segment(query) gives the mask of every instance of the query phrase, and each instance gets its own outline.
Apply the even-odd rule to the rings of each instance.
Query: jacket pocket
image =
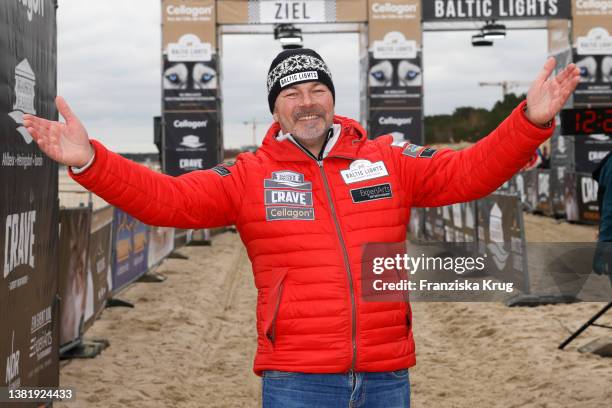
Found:
[[[283,269],[274,270],[272,275],[273,279],[272,278],[273,283],[270,288],[268,298],[266,304],[266,308],[264,330],[264,335],[271,345],[274,346],[277,338],[277,319],[281,304],[285,279],[287,274],[287,268],[281,268]]]

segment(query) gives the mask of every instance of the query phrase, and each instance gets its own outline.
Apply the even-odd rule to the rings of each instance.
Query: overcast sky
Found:
[[[159,0],[106,0],[102,1],[58,0],[58,94],[63,95],[88,129],[90,136],[100,140],[113,150],[125,152],[142,152],[157,151],[153,143],[153,117],[161,112],[160,27],[161,6]],[[510,31],[505,39],[497,40],[494,47],[471,47],[470,32],[425,32],[423,40],[423,66],[425,115],[450,113],[458,106],[490,107],[502,96],[500,87],[479,87],[477,82],[509,80],[532,81],[546,58],[546,30],[521,30]],[[242,123],[255,119],[258,123],[256,141],[260,142],[271,119],[267,104],[265,80],[270,61],[282,49],[271,35],[225,35],[223,39],[222,72],[223,112],[225,147],[236,147],[252,143],[252,128]],[[336,113],[359,119],[359,100],[358,43],[356,34],[321,34],[304,36],[305,46],[317,50],[330,66],[336,90]],[[526,88],[515,90],[522,93]]]

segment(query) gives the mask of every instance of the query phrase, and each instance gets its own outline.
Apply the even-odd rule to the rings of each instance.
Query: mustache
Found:
[[[319,117],[323,117],[325,116],[325,112],[322,108],[318,107],[314,107],[310,108],[303,108],[296,110],[293,114],[293,119],[297,121],[298,120],[303,117],[311,116],[314,115]]]

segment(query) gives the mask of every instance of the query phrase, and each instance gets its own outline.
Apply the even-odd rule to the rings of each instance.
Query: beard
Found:
[[[320,107],[311,107],[313,108],[299,109],[291,116],[295,124],[291,134],[302,142],[314,141],[318,139],[327,132],[328,129],[331,125],[331,123],[327,123],[326,112]],[[315,115],[316,118],[304,121],[299,119]]]

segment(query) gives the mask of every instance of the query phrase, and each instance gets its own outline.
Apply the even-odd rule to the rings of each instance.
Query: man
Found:
[[[269,407],[409,407],[408,368],[415,364],[411,309],[406,302],[364,302],[361,296],[361,246],[369,242],[402,243],[405,239],[410,207],[444,205],[477,199],[491,193],[525,164],[538,146],[552,134],[551,122],[579,81],[579,70],[572,64],[556,77],[549,78],[556,61],[550,58],[530,89],[527,99],[495,131],[472,147],[458,152],[393,143],[391,135],[370,140],[356,121],[334,114],[335,91],[328,67],[317,53],[308,49],[282,51],[272,62],[267,79],[269,106],[275,120],[256,154],[242,153],[235,163],[174,178],[149,171],[105,149],[99,142],[89,139],[86,131],[61,97],[57,99],[58,108],[67,123],[52,122],[27,115],[24,123],[42,150],[50,157],[71,167],[71,176],[90,190],[148,224],[186,228],[201,228],[235,224],[248,251],[258,292],[257,315],[258,348],[254,364],[255,373],[263,376],[263,405]]]

